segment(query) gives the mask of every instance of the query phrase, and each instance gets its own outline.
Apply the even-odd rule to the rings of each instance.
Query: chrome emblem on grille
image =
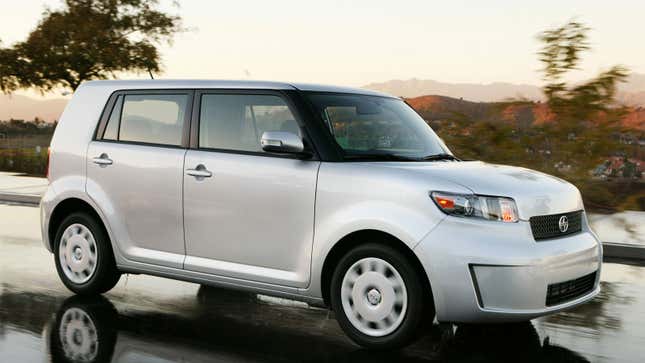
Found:
[[[569,225],[568,218],[565,216],[561,216],[559,220],[559,224],[558,224],[560,232],[564,233],[567,232]]]

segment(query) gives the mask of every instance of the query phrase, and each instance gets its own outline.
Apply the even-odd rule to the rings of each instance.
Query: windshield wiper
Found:
[[[355,154],[345,155],[344,158],[346,160],[362,160],[383,161],[417,161],[420,159],[405,156],[401,155],[381,153],[368,153],[364,154]]]
[[[423,157],[417,160],[424,161],[435,161],[448,160],[459,161],[461,160],[453,155],[445,153],[440,153],[438,154],[430,155]]]
[[[444,153],[436,154],[425,156],[420,158],[394,154],[382,153],[367,153],[363,154],[355,154],[345,155],[344,158],[346,160],[360,160],[383,161],[439,161],[444,160],[461,161],[460,159],[450,154]]]

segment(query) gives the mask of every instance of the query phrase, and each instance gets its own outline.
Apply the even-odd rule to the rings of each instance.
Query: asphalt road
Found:
[[[645,355],[645,267],[608,263],[603,267],[601,295],[590,303],[573,310],[523,324],[474,326],[428,325],[425,336],[412,346],[401,352],[366,352],[354,345],[344,336],[330,312],[294,303],[147,276],[123,276],[117,287],[102,298],[77,298],[66,290],[56,275],[52,256],[42,247],[37,230],[37,208],[0,205],[0,362],[335,362],[427,362],[431,361],[486,362],[642,362]]]

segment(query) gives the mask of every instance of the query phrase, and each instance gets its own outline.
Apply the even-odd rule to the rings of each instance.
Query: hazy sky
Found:
[[[183,17],[184,25],[192,30],[177,36],[172,46],[164,46],[162,51],[165,68],[163,78],[194,78],[259,79],[322,83],[356,86],[392,79],[422,78],[451,82],[488,83],[498,81],[536,84],[540,82],[539,67],[535,54],[539,47],[535,37],[540,31],[575,18],[592,26],[591,39],[594,50],[585,57],[584,70],[576,76],[581,79],[617,63],[625,64],[634,72],[645,73],[645,46],[642,42],[645,1],[616,0],[610,1],[583,0],[501,1],[364,0],[346,1],[234,0],[230,1],[179,0],[180,8],[164,6]],[[61,2],[56,0],[21,0],[4,7],[0,19],[0,39],[7,45],[24,38],[37,22],[45,5],[56,6]]]

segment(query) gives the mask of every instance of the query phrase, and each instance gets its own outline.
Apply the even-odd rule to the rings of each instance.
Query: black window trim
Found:
[[[195,93],[195,89],[175,89],[170,88],[166,89],[138,89],[116,90],[110,96],[103,110],[94,134],[93,140],[102,142],[157,147],[179,149],[187,149],[189,144],[190,131]],[[182,139],[180,145],[175,145],[156,143],[138,141],[114,140],[103,139],[104,134],[111,114],[117,101],[119,96],[123,96],[123,103],[126,95],[187,95],[188,99],[186,103],[186,109],[184,113],[184,120],[182,134]],[[120,138],[120,119],[118,133]]]
[[[217,88],[215,89],[196,89],[193,100],[193,107],[189,145],[189,149],[194,150],[232,154],[293,159],[303,159],[302,155],[292,154],[283,154],[260,151],[254,151],[238,150],[218,148],[208,148],[199,146],[199,127],[201,108],[201,100],[203,95],[212,94],[237,95],[267,95],[276,96],[282,99],[286,104],[299,126],[302,133],[303,140],[307,151],[311,153],[311,157],[306,158],[306,160],[313,161],[320,161],[319,154],[313,141],[309,134],[309,130],[299,109],[289,96],[280,90],[270,89],[253,89]]]
[[[112,102],[110,106],[106,108],[107,117],[105,123],[102,125],[103,129],[98,131],[101,135],[102,141],[118,141],[120,134],[120,127],[123,110],[123,99],[124,99],[123,95],[117,95]],[[120,113],[117,122],[116,139],[105,139],[105,134],[107,131],[107,126],[109,125],[111,117],[115,110],[117,106],[119,101],[121,101],[121,105],[119,112]]]

